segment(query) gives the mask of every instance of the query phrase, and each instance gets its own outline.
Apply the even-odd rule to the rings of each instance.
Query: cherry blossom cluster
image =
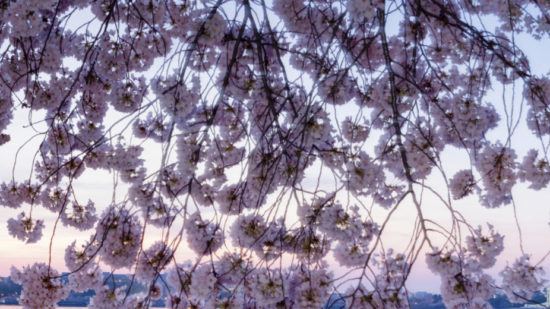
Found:
[[[477,168],[481,175],[485,189],[485,194],[481,196],[481,203],[487,207],[497,207],[504,203],[509,203],[511,196],[511,191],[512,187],[516,182],[517,175],[514,170],[517,163],[515,161],[516,156],[513,150],[497,144],[498,145],[488,145],[484,147],[477,162]]]
[[[511,267],[507,266],[500,274],[503,278],[503,288],[509,298],[515,302],[521,303],[525,303],[532,297],[534,292],[542,288],[546,281],[541,277],[545,274],[541,266],[533,265],[529,262],[529,255],[523,255],[515,261]]]
[[[475,195],[486,208],[508,207],[519,182],[526,182],[532,190],[545,190],[550,182],[548,143],[550,136],[550,77],[531,73],[530,60],[516,44],[516,33],[530,34],[535,39],[549,38],[550,3],[526,1],[412,0],[236,0],[198,1],[162,0],[0,0],[0,147],[18,147],[13,170],[0,184],[0,205],[6,207],[8,234],[26,243],[39,242],[47,225],[55,236],[61,226],[89,234],[87,242],[67,244],[65,259],[70,286],[78,291],[96,290],[90,308],[124,308],[151,307],[151,300],[167,294],[169,308],[201,307],[320,308],[337,293],[353,308],[407,308],[407,279],[419,252],[427,248],[427,266],[440,277],[443,299],[449,308],[484,306],[497,286],[524,300],[542,284],[542,270],[523,257],[502,272],[502,284],[487,274],[503,249],[503,237],[489,225],[489,233],[472,227],[455,204]],[[50,307],[67,295],[51,265],[37,264],[12,273],[23,286],[21,301],[26,308]],[[394,212],[407,204],[416,214],[410,245],[400,251],[386,247]],[[102,271],[131,271],[146,288],[141,294],[130,294],[131,287],[107,285]],[[99,181],[112,183],[112,199],[106,203],[101,196],[90,196],[81,184],[106,172],[112,176]],[[539,142],[524,155],[516,140],[522,124]],[[431,219],[426,207],[439,207],[450,214],[451,225]],[[332,274],[326,262],[334,261],[349,271],[344,277]],[[464,163],[449,159],[449,150],[464,154]],[[44,210],[57,217],[54,225],[40,217]],[[494,100],[494,89],[515,95]],[[475,20],[493,19],[492,27],[481,27]],[[20,130],[31,132],[30,140],[19,139]],[[437,206],[423,204],[435,196]],[[25,163],[28,174],[19,172]]]
[[[36,263],[31,266],[24,267],[22,271],[12,267],[10,277],[16,283],[22,285],[22,291],[19,300],[25,308],[56,308],[56,303],[69,295],[70,290],[70,286],[63,284],[59,278],[59,273],[44,263]]]
[[[408,262],[406,256],[400,253],[396,254],[391,249],[386,252],[373,258],[373,265],[375,266],[376,274],[374,278],[373,286],[369,288],[364,283],[360,282],[356,285],[349,287],[346,292],[342,294],[348,308],[360,308],[371,309],[383,307],[392,308],[409,308],[409,303],[407,299],[406,290],[404,284],[411,265]]]
[[[483,234],[481,226],[474,230],[472,235],[466,238],[466,247],[462,250],[458,252],[450,251],[442,251],[436,248],[433,253],[427,254],[426,261],[430,270],[441,277],[441,295],[446,306],[450,308],[479,307],[486,306],[490,297],[494,294],[494,279],[483,271],[494,266],[497,257],[503,250],[503,236],[494,231],[493,227],[489,225],[489,235]]]
[[[185,225],[187,232],[187,238],[190,248],[199,254],[204,254],[208,252],[214,252],[222,246],[223,234],[221,229],[217,224],[207,221],[201,219],[198,212],[189,216]]]
[[[532,148],[526,155],[523,160],[520,167],[518,176],[520,180],[525,181],[530,183],[530,188],[537,190],[541,189],[546,187],[550,181],[550,165],[547,159],[538,157],[538,152]]]
[[[135,262],[141,245],[142,227],[137,217],[132,215],[126,209],[117,209],[113,207],[106,209],[101,219],[98,223],[96,237],[95,241],[100,242],[100,251],[103,262],[115,268],[127,267]]]
[[[149,282],[153,281],[170,261],[172,254],[172,250],[163,242],[157,240],[151,247],[146,250],[142,251],[139,256],[136,265],[136,275],[139,279],[144,281]]]
[[[122,308],[126,309],[135,308],[142,308],[144,305],[143,299],[143,295],[139,294],[127,295],[127,289],[124,287],[117,288],[113,290],[107,286],[103,286],[100,288],[95,290],[96,294],[92,297],[89,304],[89,308],[97,309],[106,308]]]
[[[44,225],[43,220],[34,220],[30,217],[26,217],[24,212],[20,213],[16,219],[12,219],[14,218],[8,220],[8,230],[10,235],[28,243],[34,243],[38,241],[42,236],[42,232]]]

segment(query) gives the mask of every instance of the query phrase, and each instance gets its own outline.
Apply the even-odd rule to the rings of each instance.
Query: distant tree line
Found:
[[[445,309],[441,295],[424,292],[418,292],[413,294],[409,297],[410,309]],[[129,287],[129,293],[132,294],[143,292],[145,288],[144,285],[132,280],[132,276],[128,275],[116,275],[108,273],[103,273],[105,284],[112,288]],[[17,298],[21,292],[21,285],[14,283],[10,277],[0,277],[0,299],[3,300],[3,304],[17,304]],[[71,291],[68,298],[58,303],[59,306],[84,307],[88,305],[91,297],[96,294],[92,289],[84,292],[79,292]],[[524,304],[512,303],[504,293],[496,293],[489,301],[493,308],[507,308],[522,307]],[[325,309],[338,309],[345,308],[345,304],[341,297],[334,295],[326,302]],[[546,299],[544,291],[536,291],[531,303],[544,303]],[[166,302],[161,298],[154,303],[154,307],[164,307]],[[63,280],[67,280],[65,276]]]

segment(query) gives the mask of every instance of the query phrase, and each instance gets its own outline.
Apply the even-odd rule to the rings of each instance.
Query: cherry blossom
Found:
[[[34,220],[30,217],[27,217],[24,212],[23,212],[18,215],[17,219],[12,219],[14,218],[8,220],[8,230],[10,235],[26,242],[27,243],[33,243],[38,241],[42,236],[42,229],[44,228],[44,224],[42,220]]]
[[[56,303],[60,300],[66,298],[69,294],[70,290],[70,286],[63,284],[59,279],[59,273],[44,263],[36,263],[31,266],[24,267],[22,271],[12,267],[11,272],[11,279],[15,282],[22,285],[22,292],[19,300],[24,308],[56,308]]]
[[[509,238],[492,217],[467,217],[468,209],[514,207],[510,223],[519,225],[518,210],[528,211],[516,197],[526,186],[542,195],[550,180],[548,149],[550,134],[550,76],[538,73],[539,59],[523,50],[523,40],[548,40],[550,5],[544,1],[488,1],[272,0],[145,1],[17,0],[0,2],[0,146],[16,156],[4,159],[13,166],[0,183],[0,205],[5,210],[8,233],[26,244],[50,240],[49,264],[38,263],[11,274],[24,287],[19,301],[27,308],[51,308],[71,290],[94,290],[90,308],[149,308],[153,299],[164,299],[169,308],[320,308],[336,296],[352,308],[408,308],[409,276],[424,263],[440,278],[442,298],[448,308],[486,307],[492,294],[500,289],[518,301],[528,301],[543,284],[543,262],[532,265],[526,244],[507,248],[521,256],[495,278],[491,274]],[[53,269],[57,240],[74,236],[66,229],[87,235],[85,241],[70,239],[63,245],[69,286],[61,286],[62,276]],[[131,286],[108,285],[103,276],[103,267],[112,278],[118,272],[129,272],[145,289],[134,294]],[[403,225],[407,246],[391,248],[395,220],[403,212],[414,226],[410,231]],[[110,192],[90,191],[110,185]]]

